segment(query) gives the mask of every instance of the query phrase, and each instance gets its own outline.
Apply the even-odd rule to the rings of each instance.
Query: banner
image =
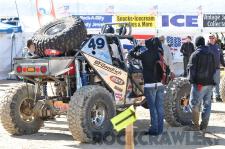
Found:
[[[81,18],[84,22],[86,27],[89,28],[100,28],[106,23],[112,23],[112,15],[75,15]]]
[[[162,15],[162,27],[199,27],[198,20],[199,20],[198,15]]]
[[[203,19],[203,27],[225,27],[225,14],[204,14]]]
[[[152,15],[117,15],[116,18],[116,22],[130,22],[132,27],[137,28],[156,28],[156,16]]]

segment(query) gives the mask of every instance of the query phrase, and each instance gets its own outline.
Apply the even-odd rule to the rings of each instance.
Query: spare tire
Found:
[[[46,56],[44,52],[45,49],[54,49],[60,51],[64,54],[67,55],[71,55],[75,54],[75,49],[79,49],[82,42],[86,39],[87,35],[87,30],[84,23],[80,18],[72,16],[68,17],[66,17],[59,19],[44,26],[39,29],[34,35],[32,39],[34,43],[36,49],[35,53],[40,56]]]
[[[190,95],[191,85],[187,79],[180,77],[182,78],[177,78],[169,83],[166,90],[166,97],[164,101],[165,116],[165,120],[172,126],[176,127],[177,126],[186,125],[190,125],[191,123],[192,117],[192,113],[189,105],[189,101]]]

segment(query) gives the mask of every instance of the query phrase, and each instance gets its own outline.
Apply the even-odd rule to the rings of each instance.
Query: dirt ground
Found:
[[[149,137],[140,133],[148,129],[149,123],[149,114],[148,110],[141,108],[137,108],[137,113],[138,119],[134,127],[137,134],[135,138],[136,143],[135,148],[158,148],[162,149],[164,148],[168,149],[181,148],[192,148],[190,149],[199,148],[203,149],[214,148],[225,148],[225,103],[212,103],[212,112],[208,129],[205,135],[199,132],[184,132],[182,127],[171,127],[165,123],[165,126],[163,135],[156,137]],[[118,136],[116,137],[112,136],[101,144],[83,144],[78,142],[73,139],[69,131],[67,123],[66,116],[63,115],[53,121],[46,121],[41,129],[38,133],[32,135],[16,136],[12,136],[7,133],[0,124],[0,149],[48,149],[57,148],[61,149],[78,148],[90,149],[99,148],[105,149],[107,148],[111,149],[124,148],[124,136]],[[3,95],[5,90],[9,88],[17,82],[9,81],[0,81],[0,98]]]

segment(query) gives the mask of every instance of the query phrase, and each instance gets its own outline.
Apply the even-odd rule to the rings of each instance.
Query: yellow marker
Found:
[[[135,113],[134,106],[130,106],[128,109],[122,112],[116,116],[111,119],[111,121],[115,130],[118,132],[125,128],[129,125],[135,122],[137,118],[136,117]]]

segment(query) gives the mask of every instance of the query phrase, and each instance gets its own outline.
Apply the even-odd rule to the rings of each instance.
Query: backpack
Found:
[[[157,79],[157,81],[159,81],[163,84],[165,85],[168,84],[170,79],[169,78],[170,70],[168,66],[166,65],[165,61],[161,52],[158,52],[159,58],[160,59],[156,61],[154,67],[154,75]]]

